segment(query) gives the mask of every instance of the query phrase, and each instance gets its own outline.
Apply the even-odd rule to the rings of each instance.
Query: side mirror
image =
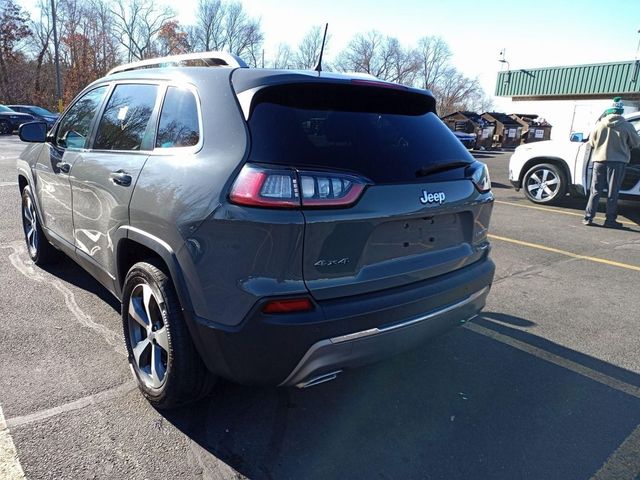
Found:
[[[44,143],[46,140],[47,126],[46,122],[35,121],[22,124],[19,128],[19,137],[22,141],[26,142],[37,143]]]
[[[570,139],[571,142],[583,142],[584,140],[584,134],[581,132],[575,132],[571,134]]]

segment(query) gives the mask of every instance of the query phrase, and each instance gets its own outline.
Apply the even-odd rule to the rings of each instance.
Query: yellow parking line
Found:
[[[600,258],[583,255],[538,244],[513,239],[490,234],[489,238],[510,243],[555,253],[573,258],[594,262],[631,270],[640,271],[640,266],[613,261]]]
[[[584,213],[570,212],[558,209],[518,203],[514,202],[510,202],[499,200],[495,200],[495,204],[500,204],[514,206],[536,210],[545,211],[580,217],[584,217]],[[625,221],[620,221],[625,225],[634,226],[639,226],[635,222]]]

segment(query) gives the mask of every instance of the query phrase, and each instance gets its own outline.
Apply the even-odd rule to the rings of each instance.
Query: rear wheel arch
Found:
[[[24,189],[29,183],[29,182],[26,177],[22,174],[19,174],[18,177],[18,182],[19,190],[21,193]]]
[[[183,310],[192,310],[192,305],[181,268],[173,250],[163,241],[141,230],[127,227],[119,229],[115,242],[116,246],[115,253],[115,269],[117,296],[122,299],[124,282],[131,267],[138,262],[156,258],[158,267],[164,271],[170,278],[174,286]]]

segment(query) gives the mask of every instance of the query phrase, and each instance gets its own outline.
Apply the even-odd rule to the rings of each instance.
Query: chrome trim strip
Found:
[[[376,328],[336,337],[329,339],[331,343],[335,344],[353,340],[383,333],[406,327],[441,315],[462,307],[478,298],[488,291],[491,287],[487,286],[471,295],[463,300],[442,309],[417,317],[383,328]]]
[[[461,301],[425,315],[419,316],[391,326],[383,328],[374,328],[328,339],[321,340],[312,345],[286,379],[279,384],[279,386],[285,386],[290,385],[292,381],[312,358],[316,351],[335,345],[338,345],[342,343],[372,336],[403,328],[423,321],[431,319],[464,306],[472,302],[483,295],[489,292],[491,285],[489,285],[472,294]],[[478,315],[474,315],[465,321],[468,321]],[[303,384],[306,382],[300,382],[297,384]]]

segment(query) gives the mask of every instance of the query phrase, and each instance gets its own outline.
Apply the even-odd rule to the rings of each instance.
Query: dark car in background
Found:
[[[46,123],[48,129],[52,128],[59,115],[48,110],[42,107],[31,105],[8,105],[8,107],[17,112],[31,115],[35,119]]]
[[[35,120],[32,115],[18,112],[4,105],[0,105],[0,135],[6,135],[11,133],[19,128],[19,126],[25,123],[30,122]]]
[[[469,133],[457,131],[453,132],[457,139],[467,148],[471,150],[475,148],[476,140],[476,135],[473,133]]]

